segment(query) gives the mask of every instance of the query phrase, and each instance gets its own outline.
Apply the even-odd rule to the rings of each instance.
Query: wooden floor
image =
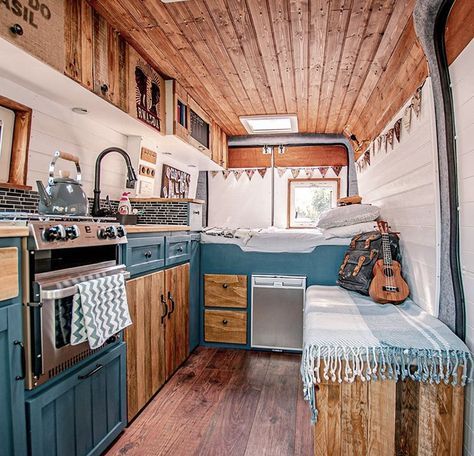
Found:
[[[299,375],[300,356],[289,354],[198,348],[108,451],[107,455],[162,455],[185,456],[197,455],[214,456],[260,456],[313,455],[312,434],[308,404],[303,400],[300,373]]]

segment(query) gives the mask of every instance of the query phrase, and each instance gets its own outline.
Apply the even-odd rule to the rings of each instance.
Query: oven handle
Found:
[[[78,292],[78,285],[58,289],[46,290],[41,290],[40,297],[41,295],[41,301],[46,300],[53,300],[60,299],[72,296]],[[130,278],[130,272],[126,271],[127,272],[121,272],[125,279]]]

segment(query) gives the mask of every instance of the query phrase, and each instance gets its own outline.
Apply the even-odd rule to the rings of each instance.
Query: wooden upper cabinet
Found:
[[[188,97],[189,103],[189,142],[203,153],[211,158],[211,120],[207,113],[199,107],[201,106],[190,97]]]
[[[216,122],[213,122],[211,132],[211,159],[222,167],[227,168],[228,163],[228,152],[227,135]]]
[[[110,102],[124,111],[128,111],[128,59],[127,54],[128,50],[128,46],[124,39],[99,15],[94,12],[93,17],[93,92]]]

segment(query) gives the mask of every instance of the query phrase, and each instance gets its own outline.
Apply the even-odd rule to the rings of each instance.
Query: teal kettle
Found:
[[[50,164],[49,172],[48,184],[46,188],[40,180],[36,181],[39,195],[39,200],[38,213],[45,215],[70,216],[86,216],[89,212],[89,204],[88,199],[82,188],[81,181],[81,171],[78,157],[68,153],[60,151],[56,151]],[[59,159],[67,160],[75,163],[76,170],[77,174],[75,179],[70,178],[68,172],[60,171],[60,177],[55,177],[56,161]]]

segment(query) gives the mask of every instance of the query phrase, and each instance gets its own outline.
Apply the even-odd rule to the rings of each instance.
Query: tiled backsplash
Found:
[[[133,208],[143,212],[143,215],[139,215],[138,219],[138,223],[147,224],[157,224],[186,225],[188,222],[188,203],[184,202],[156,203],[158,202],[146,202],[140,203],[136,202],[132,204]],[[37,192],[32,190],[6,189],[0,188],[0,212],[37,212],[39,197]],[[113,200],[110,203],[113,210],[117,210],[118,202]],[[101,200],[101,205],[105,207],[105,200]],[[92,199],[89,198],[90,206],[92,209]]]

